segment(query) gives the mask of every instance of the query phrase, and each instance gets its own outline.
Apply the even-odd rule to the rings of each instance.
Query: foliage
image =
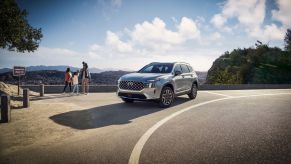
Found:
[[[11,51],[26,52],[24,51],[32,52],[38,48],[40,40],[42,37],[41,29],[36,29],[30,26],[27,21],[26,18],[28,14],[25,10],[21,10],[18,6],[15,0],[0,0],[0,48],[6,49],[6,48]]]
[[[226,52],[221,56],[215,60],[212,66],[208,72],[207,81],[206,83],[213,84],[278,84],[291,83],[291,54],[276,47],[271,47],[258,41],[255,48],[235,49],[231,52]]]

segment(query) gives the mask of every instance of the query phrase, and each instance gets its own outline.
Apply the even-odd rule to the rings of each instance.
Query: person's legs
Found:
[[[71,87],[72,83],[71,82],[67,82],[69,83],[69,88],[71,93]]]
[[[76,84],[77,92],[78,95],[79,93],[79,86],[80,85]]]
[[[68,85],[68,82],[66,80],[65,85],[63,90],[63,94],[64,93]]]
[[[82,91],[84,95],[85,93],[85,79],[82,79]]]
[[[73,89],[72,93],[74,93],[76,89],[76,85],[77,87],[76,83],[74,86],[73,84]]]
[[[89,91],[89,79],[86,79],[86,92],[88,95]]]

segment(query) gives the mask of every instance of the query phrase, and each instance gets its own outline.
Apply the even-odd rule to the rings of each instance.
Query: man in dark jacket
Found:
[[[83,66],[82,70],[81,68],[81,72],[80,76],[82,81],[82,90],[83,94],[87,95],[89,91],[89,83],[91,78],[90,73],[88,68],[88,64],[84,62],[82,62]]]

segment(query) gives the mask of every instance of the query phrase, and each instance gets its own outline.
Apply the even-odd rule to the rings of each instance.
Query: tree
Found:
[[[26,18],[28,14],[25,10],[21,10],[18,6],[15,0],[0,0],[0,48],[6,49],[6,48],[11,51],[26,52],[24,51],[32,52],[38,48],[40,41],[43,36],[41,32],[41,28],[38,29],[33,27],[29,25],[27,20],[26,19]]]
[[[291,51],[291,29],[287,29],[287,31],[284,39],[285,43],[285,50],[290,51]]]

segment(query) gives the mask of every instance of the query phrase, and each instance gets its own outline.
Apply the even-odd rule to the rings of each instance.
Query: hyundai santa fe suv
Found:
[[[153,100],[159,103],[159,107],[169,107],[173,102],[175,97],[178,96],[187,94],[190,99],[195,99],[197,94],[198,83],[198,79],[196,74],[192,67],[188,64],[183,62],[165,63],[158,63],[154,62],[156,63],[151,63],[145,66],[137,72],[124,75],[118,81],[118,87],[117,94],[124,102],[129,103],[136,101]]]

